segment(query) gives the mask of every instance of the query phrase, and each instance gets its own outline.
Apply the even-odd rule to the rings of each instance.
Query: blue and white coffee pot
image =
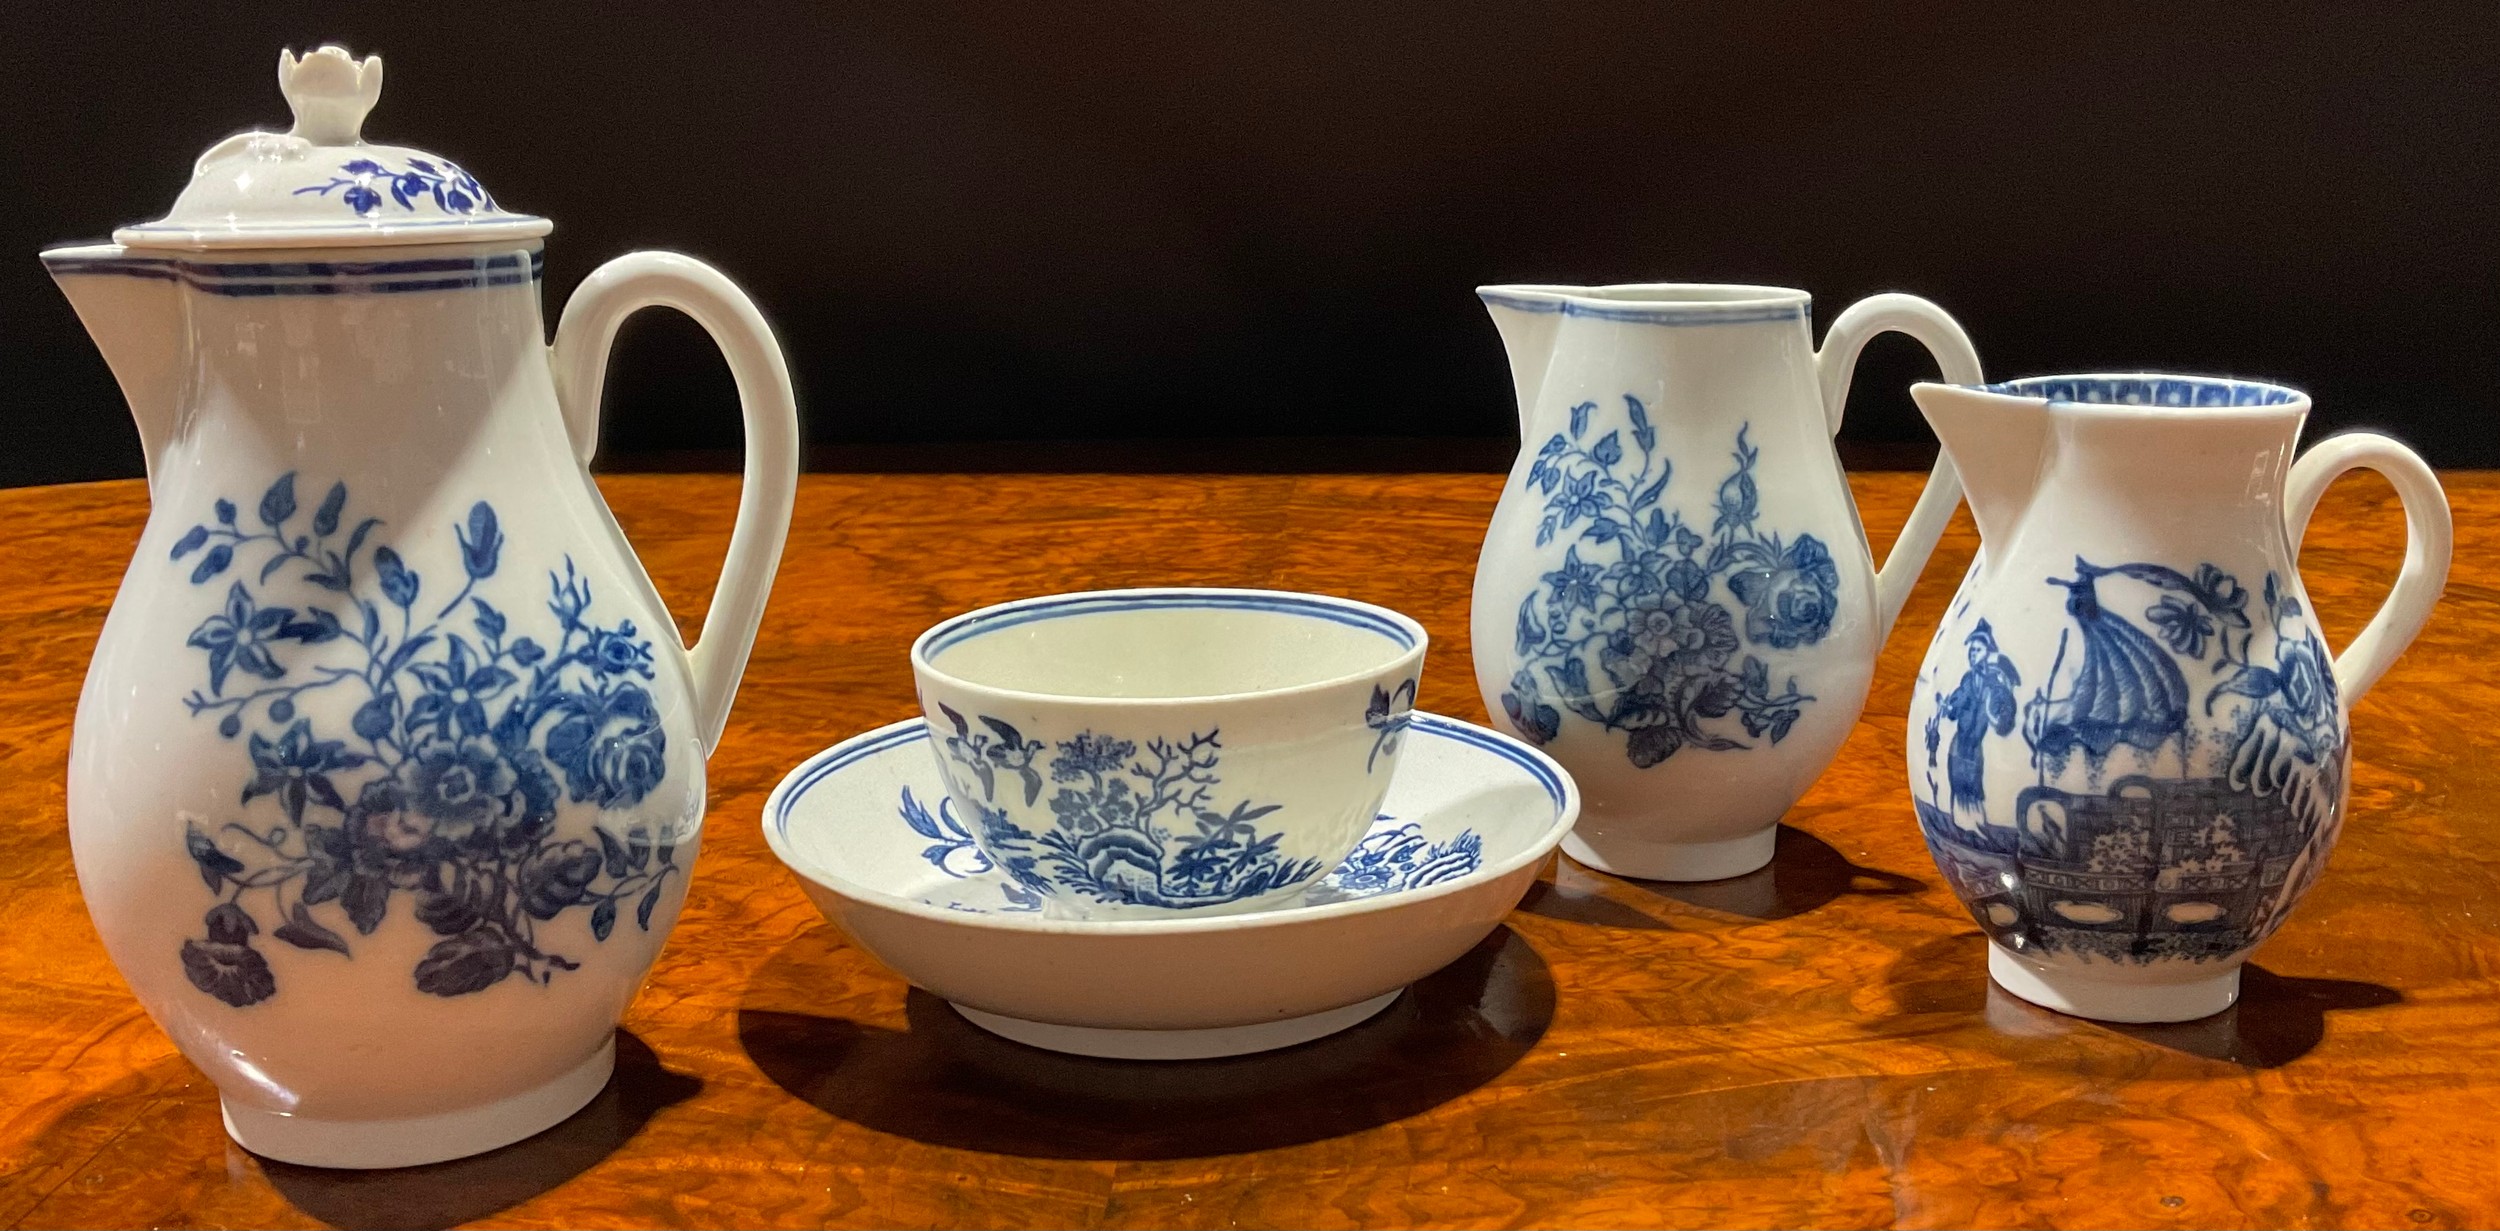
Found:
[[[119,379],[145,449],[153,510],[97,645],[77,716],[67,788],[71,836],[83,893],[110,954],[154,1019],[219,1088],[230,1133],[254,1152],[331,1167],[409,1165],[489,1150],[560,1121],[600,1091],[612,1067],[614,1028],[678,915],[705,816],[705,758],[719,739],[780,557],[795,487],[796,408],[782,357],[763,317],[726,277],[685,256],[637,252],[583,282],[549,347],[538,298],[545,219],[507,211],[464,169],[436,154],[362,139],[383,65],[330,47],[279,62],[296,125],[218,142],[165,218],[42,256]],[[688,647],[588,476],[607,349],[623,317],[651,304],[687,311],[723,345],[743,399],[749,454],[736,526],[702,639]]]

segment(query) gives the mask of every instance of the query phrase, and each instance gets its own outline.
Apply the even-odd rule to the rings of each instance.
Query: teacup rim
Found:
[[[1103,707],[1138,710],[1290,700],[1371,683],[1402,670],[1416,675],[1429,648],[1430,634],[1420,621],[1384,606],[1335,595],[1277,589],[1194,586],[1151,586],[1078,591],[1028,596],[976,608],[942,619],[918,635],[911,644],[908,659],[916,675],[964,692],[1020,703],[1064,707]],[[1017,689],[971,680],[940,667],[931,656],[931,644],[960,628],[1046,605],[1162,598],[1168,597],[1282,603],[1362,614],[1396,628],[1412,642],[1376,666],[1285,687],[1177,696],[1121,697]]]
[[[808,755],[790,770],[771,790],[759,818],[769,852],[791,873],[855,904],[970,928],[1101,936],[1171,935],[1253,928],[1279,928],[1405,908],[1489,884],[1550,856],[1575,825],[1583,805],[1574,776],[1544,750],[1508,734],[1460,719],[1417,709],[1413,728],[1432,737],[1464,743],[1532,770],[1549,791],[1558,791],[1553,818],[1531,842],[1498,863],[1486,863],[1470,874],[1411,890],[1325,903],[1246,912],[1164,918],[1073,919],[1037,914],[986,914],[952,910],[899,895],[835,873],[799,856],[777,822],[818,779],[836,771],[820,768],[845,753],[856,760],[886,753],[918,739],[935,739],[934,729],[924,716],[904,719],[853,735]]]
[[[2314,406],[2312,395],[2306,390],[2277,380],[2212,373],[2143,370],[2050,373],[1971,383],[1917,381],[1912,386],[1933,385],[2070,408],[2084,412],[2125,415],[2151,413],[2174,415],[2180,412],[2227,412],[2238,416],[2304,414]],[[2051,396],[2044,387],[2060,382],[2174,382],[2188,386],[2260,389],[2283,396],[2272,400],[2210,404],[2164,402],[2152,399],[2139,402],[2111,401],[2085,401]]]

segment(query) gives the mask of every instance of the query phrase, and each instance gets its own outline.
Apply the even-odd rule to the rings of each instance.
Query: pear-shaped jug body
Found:
[[[2350,783],[2349,703],[2295,567],[2294,537],[2331,471],[2293,472],[2293,450],[2309,401],[2290,389],[2250,382],[2186,377],[2058,377],[1980,388],[1919,385],[1914,395],[1962,472],[1983,544],[1928,650],[1910,704],[1907,754],[1915,812],[1940,869],[1991,940],[1991,971],[2011,992],[2049,1007],[2116,1021],[2186,1020],[2230,1006],[2247,953],[2277,928],[2319,872],[2339,830]]]
[[[491,1149],[546,1128],[584,1105],[608,1080],[616,1025],[678,916],[703,833],[706,755],[718,738],[781,551],[795,479],[795,407],[771,331],[726,278],[681,256],[643,252],[609,262],[577,288],[551,349],[538,300],[546,220],[502,210],[470,174],[437,154],[363,141],[359,128],[381,85],[381,62],[331,47],[279,60],[295,129],[238,134],[207,150],[171,213],[98,244],[43,254],[128,396],[147,458],[152,511],[96,644],[73,732],[66,802],[81,891],[111,956],[153,1018],[220,1090],[228,1132],[253,1151],[290,1162],[355,1167],[421,1164]],[[689,649],[587,473],[606,351],[621,316],[652,303],[681,307],[721,340],[740,388],[753,457],[706,637]]]
[[[1840,383],[1826,383],[1812,340],[1805,293],[1756,287],[1660,285],[1601,288],[1495,287],[1481,291],[1508,347],[1520,399],[1523,445],[1493,517],[1474,581],[1472,624],[1477,679],[1489,713],[1569,766],[1584,795],[1583,815],[1565,849],[1585,864],[1646,879],[1706,880],[1752,872],[1772,857],[1776,824],[1835,756],[1861,710],[1890,615],[1831,436]],[[1958,330],[1924,302],[1910,300],[1943,325],[1952,370],[1977,371]]]
[[[151,464],[153,511],[96,647],[74,731],[68,803],[80,883],[108,950],[152,1014],[223,1091],[230,1116],[259,1113],[307,1124],[466,1115],[553,1087],[586,1100],[603,1080],[613,1028],[676,917],[698,849],[704,806],[704,743],[676,630],[573,451],[555,402],[536,296],[537,252],[518,248],[416,257],[428,270],[339,271],[342,262],[296,259],[279,274],[195,261],[159,262],[182,298],[178,408]],[[85,279],[152,280],[123,268],[54,267],[75,295]]]

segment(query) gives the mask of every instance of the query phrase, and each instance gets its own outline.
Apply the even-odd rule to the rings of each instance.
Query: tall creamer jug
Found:
[[[2416,454],[2382,435],[2332,436],[2293,461],[2309,398],[2283,386],[2208,377],[2094,375],[2030,379],[1991,387],[1916,386],[1914,397],[1963,475],[1983,546],[1927,653],[1909,711],[1907,760],[1915,810],[1938,866],[1989,938],[1989,971],[2000,986],[2033,1003],[2082,1016],[2130,1023],[2197,1019],[2233,1005],[2247,955],[2280,925],[2319,872],[2339,832],[2350,785],[2349,711],[2419,631],[2443,588],[2451,551],[2449,512],[2437,480]],[[2296,565],[2299,542],[2328,483],[2357,466],[2381,471],[2401,496],[2411,538],[2403,568],[2383,608],[2340,655],[2330,655]]]
[[[1683,882],[1752,873],[1773,857],[1777,823],[1838,753],[1865,701],[1877,654],[1960,495],[1951,464],[1941,459],[1879,575],[1833,443],[1857,353],[1874,334],[1896,329],[1926,344],[1949,380],[1976,380],[1980,365],[1963,331],[1935,305],[1904,294],[1877,295],[1841,313],[1816,352],[1805,292],[1748,286],[1660,284],[1601,287],[1499,286],[1479,289],[1510,354],[1524,442],[1491,523],[1473,584],[1472,645],[1480,690],[1493,717],[1565,763],[1583,790],[1583,814],[1564,848],[1578,861],[1622,876]]]
[[[111,956],[153,1018],[219,1089],[230,1134],[257,1154],[324,1166],[399,1166],[471,1154],[531,1135],[578,1110],[607,1082],[616,1025],[678,915],[703,832],[706,757],[719,739],[780,555],[795,487],[795,406],[779,350],[755,307],[719,273],[684,257],[648,252],[616,260],[583,282],[549,348],[538,295],[545,219],[506,211],[467,171],[439,155],[362,140],[383,65],[328,47],[279,62],[294,129],[239,134],[209,149],[169,214],[98,244],[43,253],[126,392],[146,453],[152,512],[98,642],[77,713],[68,780],[70,834],[84,898]],[[654,303],[686,310],[723,344],[745,405],[749,458],[736,527],[702,639],[688,648],[588,476],[607,348],[622,317]]]

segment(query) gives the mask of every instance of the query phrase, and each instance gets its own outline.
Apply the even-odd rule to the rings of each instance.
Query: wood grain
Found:
[[[82,668],[147,509],[134,482],[0,492],[0,633],[13,683],[0,696],[0,1047],[0,1222],[36,1226],[1718,1226],[2488,1226],[2500,1222],[2500,806],[2500,696],[2488,669],[2500,630],[2500,475],[2454,475],[2458,572],[2429,631],[2353,716],[2359,757],[2349,827],[2323,883],[2258,957],[2239,1007],[2202,1023],[2129,1029],[2059,1018],[1990,987],[1980,937],[1933,872],[1907,805],[1900,766],[1906,694],[1926,633],[1974,547],[1965,521],[1938,552],[1878,673],[1868,714],[1839,761],[1791,816],[1773,867],[1733,882],[1676,887],[1625,883],[1560,862],[1497,936],[1370,1025],[1288,1053],[1172,1068],[1061,1058],[988,1038],[840,942],[766,852],[756,826],[762,798],[788,766],[835,738],[913,713],[907,639],[944,614],[1020,594],[1111,585],[1196,582],[1325,590],[1405,609],[1435,633],[1422,705],[1481,721],[1465,645],[1469,576],[1500,480],[1484,475],[858,475],[807,478],[783,576],[712,778],[712,827],[683,922],[627,1020],[617,1081],[585,1113],[540,1137],[477,1159],[396,1173],[330,1173],[261,1161],[225,1142],[212,1091],[142,1015],[105,959],[80,901],[64,832],[62,772]],[[601,483],[686,629],[698,623],[735,506],[729,476],[612,476]],[[2392,493],[2358,478],[2329,496],[2302,561],[2306,581],[2337,641],[2373,609],[2403,549]],[[1879,546],[1907,512],[1913,475],[1856,477]]]

